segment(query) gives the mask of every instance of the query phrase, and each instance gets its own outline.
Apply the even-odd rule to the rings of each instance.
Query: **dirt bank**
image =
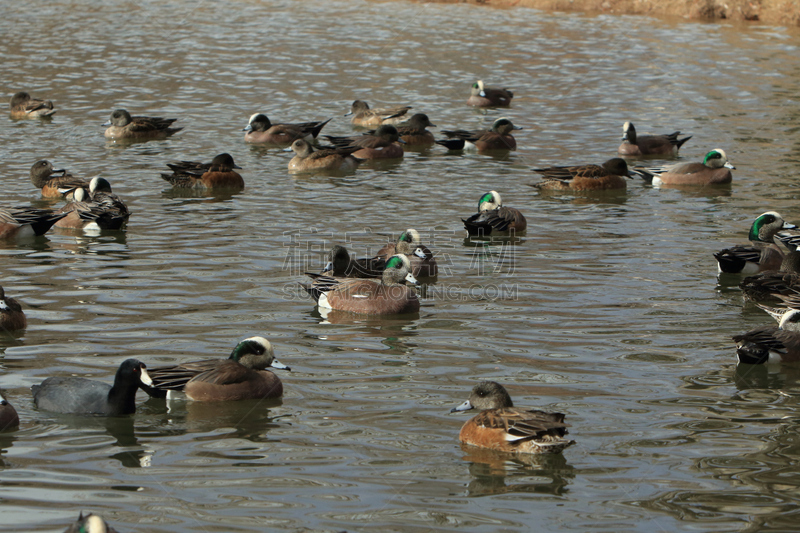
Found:
[[[703,20],[724,19],[758,21],[765,23],[787,26],[800,26],[800,0],[427,0],[452,3],[464,2],[502,7],[522,6],[546,10],[614,13],[619,14],[633,14],[678,16],[690,19]]]

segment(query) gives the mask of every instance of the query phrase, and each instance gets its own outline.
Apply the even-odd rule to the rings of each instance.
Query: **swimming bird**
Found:
[[[737,346],[737,355],[739,363],[752,364],[759,364],[789,362],[795,362],[800,361],[800,309],[788,309],[782,316],[778,327],[770,325],[761,326],[741,335],[732,336]]]
[[[354,157],[362,159],[385,159],[400,158],[404,156],[404,151],[402,147],[399,143],[404,143],[399,137],[399,133],[395,126],[386,124],[380,126],[376,129],[374,134],[366,134],[358,136],[350,136],[342,137],[325,135],[325,137],[336,146],[344,148],[357,147],[360,149],[352,153]]]
[[[779,230],[796,228],[796,226],[787,222],[776,211],[769,211],[760,215],[754,220],[749,233],[750,244],[733,246],[722,250],[713,254],[718,263],[719,273],[738,273],[750,275],[766,270],[777,270],[781,265],[784,259],[784,252],[775,244],[774,239]]]
[[[490,129],[473,131],[463,130],[445,130],[441,131],[450,139],[438,140],[435,142],[451,150],[475,150],[479,152],[501,150],[516,150],[517,143],[510,131],[523,129],[522,127],[516,126],[507,118],[502,117],[495,120]]]
[[[64,533],[118,533],[118,531],[108,525],[103,518],[98,515],[90,513],[84,516],[82,512],[81,512],[77,521],[69,526]]]
[[[44,209],[27,208],[23,207],[10,210],[0,209],[0,239],[20,239],[43,235],[59,220],[65,216],[66,214]]]
[[[490,191],[479,198],[478,208],[479,212],[462,221],[469,235],[474,236],[487,236],[500,234],[517,233],[524,231],[527,227],[526,219],[519,210],[502,205],[501,195],[495,191]]]
[[[337,278],[380,278],[386,266],[386,259],[377,257],[369,258],[355,259],[351,257],[347,249],[341,245],[334,245],[327,254],[328,262],[321,272],[322,275]]]
[[[543,189],[570,190],[579,191],[616,189],[625,189],[627,185],[626,181],[630,176],[626,161],[620,158],[613,158],[600,165],[590,164],[567,167],[562,166],[534,169],[534,171],[543,175],[544,180],[534,186]]]
[[[142,384],[149,386],[152,382],[148,375],[145,364],[135,359],[127,359],[120,366],[115,375],[113,386],[99,381],[78,377],[49,377],[40,384],[31,387],[36,408],[59,413],[78,414],[90,414],[106,416],[118,416],[134,413],[136,408],[135,401],[136,391]]]
[[[235,163],[230,154],[224,153],[218,155],[209,163],[204,163],[189,161],[183,161],[175,163],[168,163],[167,166],[172,170],[173,174],[162,173],[161,177],[176,188],[195,189],[199,190],[210,189],[243,189],[245,185],[242,176],[233,170],[240,169]]]
[[[172,397],[174,392],[184,392],[187,398],[196,401],[233,401],[249,399],[270,399],[282,397],[283,386],[277,375],[265,369],[270,368],[289,370],[291,369],[275,359],[273,347],[267,339],[258,336],[248,338],[238,343],[227,359],[213,359],[194,361],[171,366],[151,369],[149,373],[152,380],[152,385],[143,389],[153,397]]]
[[[350,122],[354,125],[364,127],[370,127],[379,126],[383,124],[397,124],[405,120],[405,116],[412,106],[397,106],[386,108],[377,108],[371,109],[367,103],[361,100],[357,100],[352,103],[351,110],[345,116],[353,115]]]
[[[467,101],[468,105],[480,107],[509,107],[513,94],[509,89],[493,88],[485,87],[483,80],[479,80],[471,86],[471,91],[470,96]]]
[[[6,332],[25,329],[27,325],[26,318],[21,306],[17,300],[10,297],[6,297],[3,287],[0,285],[0,331]]]
[[[417,113],[406,121],[397,125],[396,127],[401,140],[408,146],[426,146],[435,144],[435,138],[432,132],[428,131],[426,127],[437,127],[432,123],[427,115],[422,113]],[[375,134],[372,130],[369,134]]]
[[[732,174],[730,169],[736,169],[728,160],[725,151],[721,149],[715,149],[708,152],[704,158],[703,162],[681,163],[648,168],[634,167],[631,172],[639,175],[647,182],[655,186],[666,185],[703,186],[726,184],[732,182]]]
[[[114,193],[96,193],[93,198],[83,187],[73,190],[73,200],[58,211],[67,213],[67,216],[58,221],[54,226],[63,228],[80,229],[89,232],[103,230],[119,230],[125,224],[130,214],[125,204]],[[106,179],[97,177],[92,180],[101,180],[107,183]]]
[[[416,285],[417,281],[412,275],[410,260],[404,255],[396,255],[388,260],[380,280],[368,279],[342,279],[316,274],[308,274],[313,280],[311,284],[302,286],[313,298],[319,307],[356,313],[378,315],[413,313],[420,311],[420,303],[416,291],[404,284],[408,282]]]
[[[102,126],[109,126],[105,132],[105,137],[110,139],[121,140],[140,140],[163,139],[173,135],[184,128],[173,128],[169,127],[178,119],[165,119],[160,117],[132,116],[124,109],[118,109],[113,111],[109,120]]]
[[[322,129],[331,119],[320,122],[288,123],[273,124],[265,114],[261,113],[251,115],[248,125],[242,130],[247,132],[244,138],[245,142],[273,144],[280,146],[288,146],[298,139],[310,141],[316,138]]]
[[[18,92],[11,97],[9,104],[11,118],[17,119],[24,118],[41,118],[50,117],[56,113],[53,102],[49,100],[34,99],[26,92]]]
[[[359,146],[337,147],[325,147],[314,149],[309,142],[303,139],[297,139],[292,144],[290,149],[295,152],[295,156],[289,161],[288,170],[300,172],[322,170],[346,172],[355,170],[363,160],[353,156],[354,152],[361,150]]]
[[[61,198],[70,190],[81,187],[88,187],[89,183],[85,180],[67,173],[65,169],[54,169],[53,164],[46,160],[39,160],[33,164],[30,170],[30,178],[33,185],[41,190],[44,197],[56,197]]]
[[[647,135],[637,136],[635,128],[631,122],[628,121],[623,124],[623,132],[622,143],[618,149],[618,154],[629,156],[652,155],[676,155],[681,146],[692,137],[690,136],[679,140],[680,130],[667,135]]]
[[[5,398],[0,391],[0,432],[13,429],[19,426],[19,416],[15,409]]]
[[[435,257],[429,248],[422,243],[420,233],[414,229],[410,228],[400,234],[395,242],[387,244],[381,248],[373,259],[379,261],[388,261],[393,255],[400,254],[406,255],[410,262],[412,275],[416,277],[432,277],[437,275],[438,271]]]
[[[466,422],[460,430],[459,439],[463,443],[509,453],[551,454],[559,453],[576,442],[565,438],[568,432],[564,414],[518,408],[514,406],[509,394],[503,386],[493,381],[484,381],[474,387],[468,400],[450,411],[455,412],[477,409],[482,411]]]

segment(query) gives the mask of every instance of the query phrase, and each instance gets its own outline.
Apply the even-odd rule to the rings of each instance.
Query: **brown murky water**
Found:
[[[730,336],[770,320],[753,308],[743,308],[736,284],[718,283],[710,251],[744,240],[752,218],[771,208],[798,222],[800,35],[782,28],[539,12],[397,2],[78,2],[6,4],[1,11],[3,95],[22,90],[54,100],[59,110],[52,122],[14,121],[0,115],[0,163],[5,207],[43,203],[27,178],[31,163],[43,157],[82,176],[104,175],[133,211],[127,231],[95,237],[53,232],[43,239],[1,245],[2,286],[25,304],[30,325],[23,336],[2,339],[0,384],[21,415],[21,430],[0,436],[0,530],[61,531],[82,509],[102,513],[119,531],[515,531],[528,529],[594,531],[786,531],[797,526],[798,369],[737,369]],[[342,115],[356,97],[377,104],[410,104],[442,128],[486,126],[502,112],[473,110],[463,104],[475,79],[512,88],[517,96],[505,114],[525,129],[517,133],[519,149],[506,157],[446,154],[440,147],[410,153],[398,164],[366,166],[346,177],[288,175],[289,153],[244,144],[242,129],[255,111],[286,122],[334,118],[323,133],[348,135],[353,129]],[[266,335],[292,373],[281,373],[286,392],[282,404],[167,405],[143,397],[135,417],[110,421],[56,416],[34,409],[28,387],[48,376],[74,373],[109,380],[120,361],[134,356],[153,366],[200,357],[226,357],[238,339]],[[296,291],[304,269],[322,267],[321,251],[339,241],[364,254],[408,227],[418,228],[445,267],[436,284],[427,287],[420,316],[383,319],[320,314]],[[531,167],[602,161],[614,155],[625,119],[634,121],[640,131],[692,133],[681,159],[698,161],[710,148],[723,147],[736,167],[733,186],[715,190],[657,189],[632,181],[627,193],[590,197],[538,194]],[[566,412],[577,442],[564,456],[523,461],[459,447],[456,436],[466,416],[448,414],[481,378],[506,383],[517,403]],[[158,174],[172,160],[207,160],[227,150],[242,168],[248,189],[229,198],[190,198],[168,192]],[[530,230],[518,241],[475,246],[465,242],[460,218],[473,213],[479,196],[492,188],[527,215]],[[185,130],[168,141],[123,145],[105,142],[101,125],[118,106],[139,114],[176,117]]]

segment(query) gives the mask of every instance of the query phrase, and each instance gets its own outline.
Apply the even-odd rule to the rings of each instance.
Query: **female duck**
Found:
[[[242,190],[245,185],[242,176],[233,170],[242,168],[235,164],[231,154],[224,153],[215,157],[211,163],[204,163],[188,161],[167,164],[174,174],[161,174],[162,178],[177,188],[201,190],[212,189],[225,189]]]
[[[341,148],[323,148],[315,150],[310,143],[303,139],[297,139],[292,144],[290,149],[296,153],[289,163],[287,168],[291,171],[301,172],[322,170],[347,172],[354,171],[363,160],[351,155],[361,149],[357,146],[353,146]]]
[[[53,165],[47,160],[40,160],[33,164],[30,170],[30,179],[34,186],[42,190],[42,197],[61,198],[65,195],[67,191],[81,187],[88,188],[89,184],[86,180],[79,178],[67,173],[65,169],[54,169]]]
[[[174,134],[183,129],[169,127],[178,119],[165,119],[160,117],[132,116],[124,109],[119,109],[112,112],[110,119],[102,126],[109,126],[105,132],[105,137],[109,139],[122,140],[126,139],[131,140],[141,140],[164,139]]]
[[[479,409],[483,411],[466,422],[460,430],[459,439],[463,443],[509,453],[551,454],[559,453],[576,442],[565,438],[569,424],[564,423],[565,414],[515,408],[509,395],[502,385],[491,381],[484,381],[474,387],[468,400],[450,411],[453,412]]]
[[[600,165],[591,164],[567,167],[551,167],[539,169],[534,169],[534,171],[543,175],[543,181],[535,185],[538,189],[547,189],[583,191],[595,190],[623,189],[627,187],[626,179],[630,177],[626,161],[620,158],[613,158]]]
[[[620,155],[631,156],[660,155],[675,156],[682,145],[692,137],[690,136],[679,140],[680,130],[667,135],[647,135],[637,136],[634,125],[630,122],[625,122],[623,126],[623,133],[622,143],[617,150]]]
[[[265,114],[258,113],[251,116],[248,124],[243,130],[247,132],[245,135],[244,140],[249,143],[262,143],[275,145],[284,147],[291,145],[296,139],[303,139],[309,141],[316,139],[322,129],[331,119],[321,122],[290,123],[288,124],[273,124]]]
[[[398,124],[405,120],[405,116],[412,106],[398,106],[387,108],[380,108],[370,109],[369,105],[365,102],[360,100],[355,100],[351,107],[351,111],[345,114],[345,116],[353,115],[350,122],[354,125],[364,127],[373,127],[385,124]]]
[[[233,401],[251,399],[268,399],[281,398],[283,391],[282,383],[277,375],[265,369],[269,367],[280,369],[291,370],[275,359],[271,343],[263,337],[251,337],[240,342],[234,349],[228,359],[212,359],[189,362],[173,366],[151,369],[150,374],[153,382],[152,386],[144,390],[153,397],[171,397],[176,392],[184,392],[187,398],[196,401]]]
[[[27,92],[18,92],[11,97],[9,104],[11,118],[15,119],[34,118],[41,118],[50,117],[56,113],[52,101],[46,101],[32,98]]]
[[[400,144],[405,142],[400,140],[398,130],[393,125],[383,125],[375,130],[374,134],[367,134],[359,136],[342,137],[328,136],[324,136],[336,146],[346,148],[354,147],[359,148],[351,154],[356,158],[365,159],[383,159],[402,158],[404,154],[404,150]]]
[[[341,279],[321,275],[309,274],[314,280],[310,286],[303,286],[321,308],[331,309],[363,314],[380,315],[414,313],[419,311],[420,303],[415,291],[404,283],[408,282],[416,284],[416,280],[411,273],[411,266],[408,258],[404,255],[395,255],[387,263],[380,281],[372,279]]]
[[[480,198],[478,208],[479,212],[462,221],[469,235],[474,236],[488,236],[500,234],[518,233],[527,230],[527,221],[520,211],[514,208],[503,206],[501,196],[495,191],[490,191]]]
[[[463,130],[445,130],[441,132],[451,139],[435,141],[436,143],[444,146],[450,150],[475,150],[479,152],[516,150],[517,143],[510,131],[523,129],[522,127],[516,126],[507,118],[500,118],[495,121],[490,129],[473,131]]]

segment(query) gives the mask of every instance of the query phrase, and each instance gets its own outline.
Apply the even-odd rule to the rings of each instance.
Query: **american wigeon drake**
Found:
[[[351,257],[348,251],[344,246],[338,245],[334,245],[327,255],[328,262],[321,272],[323,275],[336,278],[380,278],[386,266],[386,259],[373,257],[369,258],[355,259]]]
[[[428,131],[426,127],[436,127],[436,125],[431,123],[427,114],[417,113],[412,116],[409,120],[396,126],[400,138],[407,146],[427,146],[435,144],[435,138],[432,132]],[[374,134],[374,131],[369,133]]]
[[[103,382],[79,377],[49,377],[40,384],[31,386],[36,407],[43,410],[61,413],[112,416],[126,415],[135,412],[135,398],[137,390],[141,385],[150,386],[152,382],[148,375],[145,364],[135,359],[127,359],[121,364],[116,373],[113,386]]]
[[[247,132],[244,138],[246,142],[271,144],[285,147],[290,145],[297,139],[313,140],[317,137],[322,129],[331,119],[321,122],[289,123],[273,124],[265,114],[258,113],[251,116],[248,125],[242,130]]]
[[[6,399],[0,390],[0,432],[13,429],[19,426],[19,417],[14,407]]]
[[[17,119],[26,118],[40,118],[49,117],[56,113],[52,101],[46,100],[34,99],[26,92],[18,92],[11,97],[9,104],[11,118]]]
[[[469,235],[484,236],[524,232],[527,227],[526,219],[518,209],[502,206],[502,197],[495,191],[491,191],[480,197],[478,207],[479,212],[462,221]]]
[[[736,169],[728,160],[723,149],[714,149],[707,153],[702,163],[698,162],[688,163],[681,163],[650,168],[634,167],[631,171],[639,175],[647,182],[655,186],[668,185],[704,186],[726,184],[732,182],[732,175],[729,169]]]
[[[69,526],[64,533],[119,533],[114,528],[108,525],[103,518],[98,515],[90,513],[84,516],[82,512],[81,512],[77,521]]]
[[[27,324],[26,318],[21,306],[17,300],[10,297],[6,297],[3,287],[0,285],[0,330],[5,332],[19,330],[26,328]]]
[[[450,411],[455,412],[477,409],[482,411],[466,422],[460,430],[459,439],[463,443],[509,453],[552,454],[561,452],[576,442],[565,438],[569,424],[564,423],[565,414],[559,413],[551,413],[539,410],[515,408],[509,394],[503,386],[493,381],[484,381],[474,387],[468,400]]]
[[[55,223],[66,215],[66,214],[44,209],[26,208],[18,208],[11,210],[0,209],[0,239],[22,239],[45,234]]]
[[[744,334],[733,336],[733,339],[737,346],[737,356],[740,363],[749,364],[762,364],[800,361],[800,310],[794,309],[788,309],[783,315],[778,326],[767,325],[756,328]]]
[[[516,141],[510,131],[523,129],[513,124],[507,117],[497,118],[489,130],[470,131],[466,130],[445,130],[441,131],[450,139],[436,141],[436,143],[446,147],[450,150],[476,150],[480,152],[503,150],[516,150]]]
[[[407,119],[405,116],[412,106],[397,106],[386,108],[378,108],[370,109],[369,105],[365,102],[360,100],[355,100],[351,107],[351,111],[345,114],[345,116],[353,115],[350,122],[354,125],[364,127],[373,127],[385,124],[397,124]]]
[[[67,173],[65,169],[55,169],[50,161],[44,160],[39,160],[33,164],[30,170],[30,178],[33,185],[41,190],[44,197],[63,197],[67,191],[80,187],[84,187],[88,188],[89,184],[86,180],[79,178]]]
[[[169,137],[181,130],[184,128],[173,128],[169,127],[178,119],[165,119],[160,117],[132,116],[124,109],[119,109],[112,112],[110,119],[102,126],[109,126],[105,132],[105,137],[110,139],[121,140],[127,139],[132,140],[140,140],[163,139]]]
[[[167,164],[174,174],[161,174],[162,178],[167,181],[175,188],[192,189],[234,189],[238,190],[243,189],[245,185],[242,176],[233,170],[242,168],[235,164],[231,154],[225,153],[215,156],[211,163],[204,163],[188,161]]]
[[[67,213],[67,216],[58,221],[54,226],[63,228],[80,229],[89,232],[104,230],[117,230],[122,228],[128,220],[130,214],[128,208],[115,194],[96,190],[93,197],[84,188],[74,189],[72,201],[63,207],[59,212]],[[93,186],[95,180],[101,180],[107,183],[106,179],[97,177],[92,180]],[[110,184],[107,189],[110,191]]]
[[[567,167],[553,167],[534,169],[534,171],[543,175],[543,181],[535,185],[537,188],[546,189],[582,191],[616,189],[625,189],[627,185],[627,180],[630,176],[626,160],[619,158],[613,158],[600,165],[591,164]]]
[[[629,121],[624,123],[623,130],[622,144],[618,147],[618,153],[622,155],[632,156],[649,155],[676,155],[681,146],[692,137],[690,136],[679,140],[680,130],[667,135],[647,135],[637,136],[634,125]]]
[[[467,101],[468,105],[480,107],[508,107],[513,97],[513,93],[509,89],[491,88],[485,86],[483,80],[479,80],[471,86],[471,94]]]
[[[751,275],[761,271],[779,269],[785,257],[784,251],[775,244],[774,239],[777,233],[783,229],[791,229],[797,227],[785,221],[778,212],[770,211],[758,216],[753,222],[748,237],[751,243],[746,245],[738,245],[725,249],[713,254],[718,263],[719,272],[724,273]]]
[[[305,139],[297,139],[292,143],[291,148],[295,155],[288,164],[288,170],[302,172],[319,170],[349,172],[355,170],[363,160],[353,156],[353,153],[361,149],[357,146],[343,147],[326,147],[315,149]]]
[[[239,342],[227,359],[214,359],[194,361],[172,366],[151,369],[149,374],[153,384],[144,390],[153,397],[172,397],[174,392],[183,392],[187,398],[196,401],[234,401],[252,399],[273,399],[282,397],[283,387],[279,377],[266,369],[271,368],[291,370],[275,359],[273,347],[266,338],[255,336]]]
[[[406,281],[416,284],[416,280],[411,273],[411,263],[406,255],[395,255],[387,261],[381,280],[367,279],[343,279],[320,275],[308,274],[314,281],[309,285],[304,287],[321,308],[331,309],[361,314],[380,315],[415,313],[420,310],[420,302],[414,289],[405,285]]]
[[[402,254],[407,256],[410,261],[412,275],[416,277],[432,277],[437,275],[438,271],[435,257],[429,248],[422,243],[420,233],[414,229],[406,229],[398,238],[395,242],[387,244],[380,249],[376,255],[375,259],[387,261],[393,256],[397,254]]]
[[[338,136],[325,136],[330,142],[339,147],[356,147],[360,148],[352,154],[354,157],[362,159],[384,159],[401,158],[404,154],[404,150],[400,144],[405,142],[400,140],[398,131],[394,125],[382,125],[375,130],[374,134],[366,134],[358,136],[336,137]]]

